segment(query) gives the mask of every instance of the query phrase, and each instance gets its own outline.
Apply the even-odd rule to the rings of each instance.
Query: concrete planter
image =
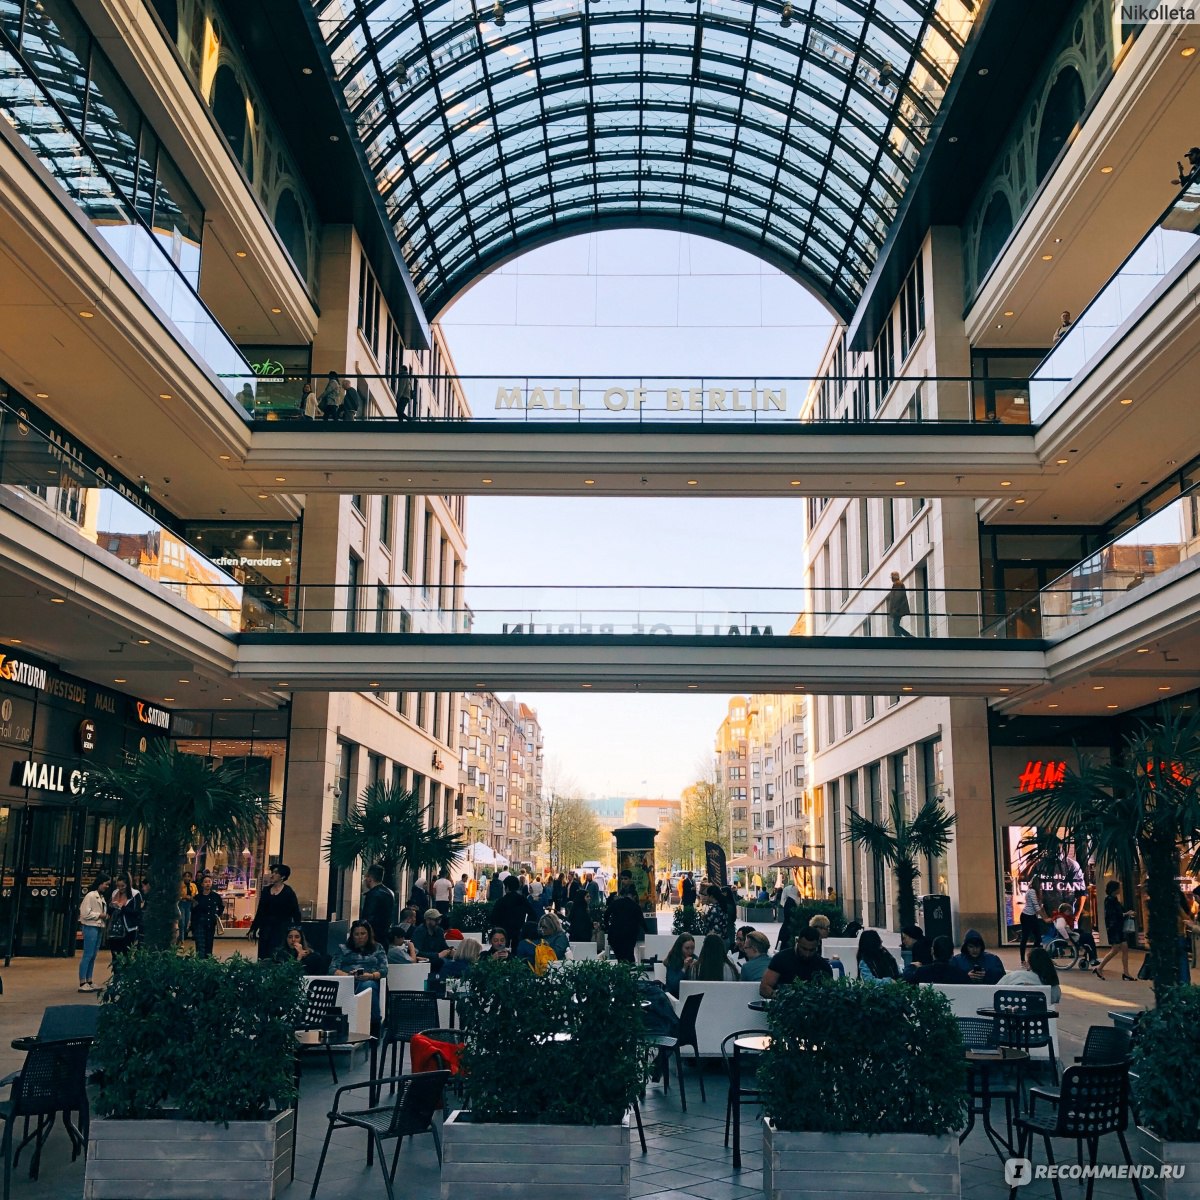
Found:
[[[238,1200],[275,1200],[292,1181],[291,1155],[294,1132],[294,1111],[289,1109],[267,1120],[231,1122],[227,1128],[217,1124],[169,1119],[143,1120],[93,1119],[90,1123],[83,1195],[84,1200],[205,1200],[236,1196]]]
[[[832,1195],[856,1193],[863,1196],[920,1195],[925,1200],[956,1200],[961,1196],[959,1144],[955,1135],[827,1133],[777,1131],[769,1119],[764,1119],[763,1188],[765,1200],[827,1200]]]
[[[457,1111],[447,1116],[442,1129],[443,1149],[440,1200],[458,1200],[467,1195],[473,1200],[512,1200],[529,1197],[532,1178],[535,1192],[549,1196],[585,1194],[593,1200],[628,1200],[630,1193],[630,1131],[628,1118],[619,1125],[592,1126],[473,1124],[468,1113]],[[513,1147],[527,1147],[526,1155],[514,1154]]]
[[[1173,1142],[1165,1141],[1144,1128],[1139,1128],[1141,1154],[1135,1154],[1135,1163],[1153,1168],[1155,1175],[1165,1166],[1173,1168],[1172,1175],[1181,1174],[1182,1178],[1142,1178],[1140,1182],[1145,1196],[1154,1200],[1200,1200],[1200,1142]]]
[[[737,911],[739,921],[743,923],[767,923],[776,921],[775,910],[773,906],[767,905],[739,905]]]

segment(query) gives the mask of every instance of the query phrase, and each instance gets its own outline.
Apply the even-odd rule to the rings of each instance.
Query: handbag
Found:
[[[1135,918],[1131,916],[1128,916],[1123,919],[1122,930],[1123,933],[1127,934],[1136,932],[1136,925]]]

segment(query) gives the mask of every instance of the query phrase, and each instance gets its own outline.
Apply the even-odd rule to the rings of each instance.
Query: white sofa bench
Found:
[[[759,999],[759,982],[706,982],[685,980],[680,983],[678,1001],[673,1001],[678,1013],[689,996],[699,994],[704,996],[697,1013],[696,1026],[698,1046],[701,1057],[720,1056],[721,1041],[730,1033],[750,1029],[763,1029],[767,1028],[766,1013],[748,1009],[749,1002]]]
[[[354,990],[355,979],[351,976],[330,975],[306,977],[304,981],[305,987],[314,979],[331,980],[337,985],[338,991],[335,1003],[347,1016],[349,1033],[370,1035],[371,1015],[371,996],[369,990],[356,994]]]

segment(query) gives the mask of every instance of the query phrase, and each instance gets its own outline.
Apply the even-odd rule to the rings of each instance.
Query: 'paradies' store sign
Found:
[[[22,656],[12,657],[0,650],[0,762],[0,785],[48,801],[81,797],[86,791],[88,761],[116,764],[127,750],[144,750],[154,735],[170,732],[170,712],[149,703],[103,689]]]
[[[710,412],[787,413],[787,388],[662,387],[658,388],[608,386],[600,385],[583,392],[579,387],[497,387],[495,410],[537,410],[575,412],[586,410],[598,412]]]

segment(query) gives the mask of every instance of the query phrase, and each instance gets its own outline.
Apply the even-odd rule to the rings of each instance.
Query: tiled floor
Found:
[[[705,1071],[708,1102],[701,1102],[694,1069],[685,1065],[689,1112],[682,1114],[675,1086],[665,1095],[661,1085],[652,1085],[642,1108],[648,1148],[643,1156],[634,1136],[631,1162],[632,1196],[679,1200],[730,1200],[761,1196],[761,1132],[756,1110],[743,1109],[743,1164],[736,1172],[724,1141],[725,1081],[718,1064],[710,1064]],[[18,1068],[22,1056],[8,1048],[11,1038],[35,1031],[44,1004],[76,1002],[71,963],[52,960],[16,960],[4,973],[6,993],[0,1000],[0,1069]],[[1132,1011],[1150,999],[1144,985],[1099,982],[1079,973],[1066,984],[1059,1025],[1065,1060],[1077,1053],[1088,1024],[1108,1023],[1107,1010],[1119,1007]],[[334,1089],[327,1067],[320,1056],[309,1056],[304,1069],[296,1163],[296,1181],[286,1193],[288,1200],[302,1200],[311,1188]],[[346,1200],[385,1195],[378,1165],[366,1168],[364,1136],[347,1131],[335,1135],[318,1195],[319,1200]],[[39,1182],[28,1180],[24,1159],[13,1179],[13,1200],[77,1200],[82,1194],[83,1160],[71,1163],[66,1135],[56,1128],[47,1147]],[[1000,1162],[978,1128],[962,1146],[962,1195],[970,1200],[999,1200],[1007,1195]],[[404,1144],[397,1175],[396,1196],[432,1200],[439,1195],[438,1165],[431,1137],[425,1136]],[[366,1079],[367,1069],[361,1052],[352,1065],[341,1055],[338,1068],[342,1083]],[[513,1153],[528,1159],[531,1196],[539,1183],[536,1154],[525,1143],[514,1138]],[[1131,1184],[1098,1180],[1095,1195],[1103,1198],[1132,1195]],[[1021,1189],[1020,1200],[1045,1200],[1053,1194],[1048,1181]],[[1116,1143],[1102,1147],[1101,1162],[1121,1162]],[[1081,1185],[1063,1183],[1066,1200],[1084,1196]],[[1058,1155],[1070,1161],[1071,1148],[1063,1144]],[[214,1191],[210,1200],[227,1200]]]

